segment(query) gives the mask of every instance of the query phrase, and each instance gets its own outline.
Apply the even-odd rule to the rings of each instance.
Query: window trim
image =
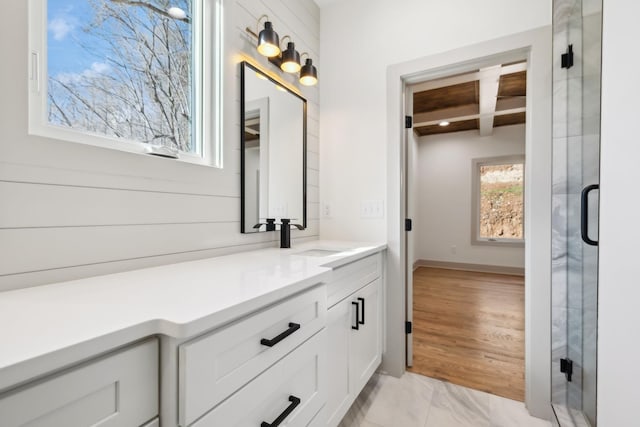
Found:
[[[223,168],[223,126],[222,65],[223,61],[222,42],[223,37],[222,14],[222,0],[194,0],[193,15],[200,18],[194,20],[193,33],[200,35],[194,38],[193,50],[194,58],[194,94],[203,94],[194,100],[194,118],[196,122],[193,137],[198,146],[194,153],[180,152],[176,161],[190,163],[219,169]],[[148,144],[136,141],[126,140],[84,131],[76,130],[50,124],[47,117],[48,106],[47,101],[47,39],[48,35],[47,8],[47,0],[28,0],[29,16],[28,34],[29,38],[28,63],[29,65],[28,134],[60,141],[95,146],[101,148],[149,156],[147,150]]]
[[[521,239],[503,238],[484,238],[479,236],[480,214],[480,166],[522,163],[526,170],[525,154],[520,155],[513,155],[479,158],[472,159],[472,190],[471,229],[471,245],[478,245],[508,247],[524,247],[525,239],[526,236]],[[523,200],[526,187],[524,179],[525,174],[523,170]],[[524,232],[524,223],[523,225],[523,234]]]

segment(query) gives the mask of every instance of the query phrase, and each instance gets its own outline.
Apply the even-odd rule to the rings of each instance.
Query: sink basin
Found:
[[[307,256],[322,257],[333,255],[342,252],[337,250],[319,249],[309,249],[304,251],[296,253],[295,255]]]

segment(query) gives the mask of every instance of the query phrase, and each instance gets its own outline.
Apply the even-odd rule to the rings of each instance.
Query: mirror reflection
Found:
[[[253,228],[258,224],[263,224],[273,218],[277,224],[283,217],[306,226],[306,100],[282,86],[248,63],[243,62],[241,68],[241,154],[242,162],[241,179],[242,183],[241,222],[241,232],[248,233],[267,231],[267,227]]]

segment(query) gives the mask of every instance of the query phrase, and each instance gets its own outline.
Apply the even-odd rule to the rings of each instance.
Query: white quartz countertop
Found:
[[[328,241],[312,241],[287,249],[273,248],[162,266],[0,293],[0,391],[49,372],[147,336],[159,334],[179,339],[187,338],[223,325],[328,279],[332,269],[385,249],[386,244]]]

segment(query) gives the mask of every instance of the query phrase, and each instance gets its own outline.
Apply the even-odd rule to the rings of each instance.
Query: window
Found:
[[[219,36],[213,32],[221,27],[214,17],[219,16],[212,8],[217,6],[216,0],[31,0],[30,30],[31,62],[30,131],[38,135],[143,153],[152,146],[177,151],[182,159],[218,164],[219,152],[212,143],[219,140],[213,132],[219,122],[212,113],[220,111],[218,84],[214,84],[219,61],[214,61],[214,52],[219,52]]]
[[[496,158],[478,159],[473,160],[473,211],[472,244],[495,244],[502,245],[507,244],[522,245],[524,241],[524,156],[509,156]]]

